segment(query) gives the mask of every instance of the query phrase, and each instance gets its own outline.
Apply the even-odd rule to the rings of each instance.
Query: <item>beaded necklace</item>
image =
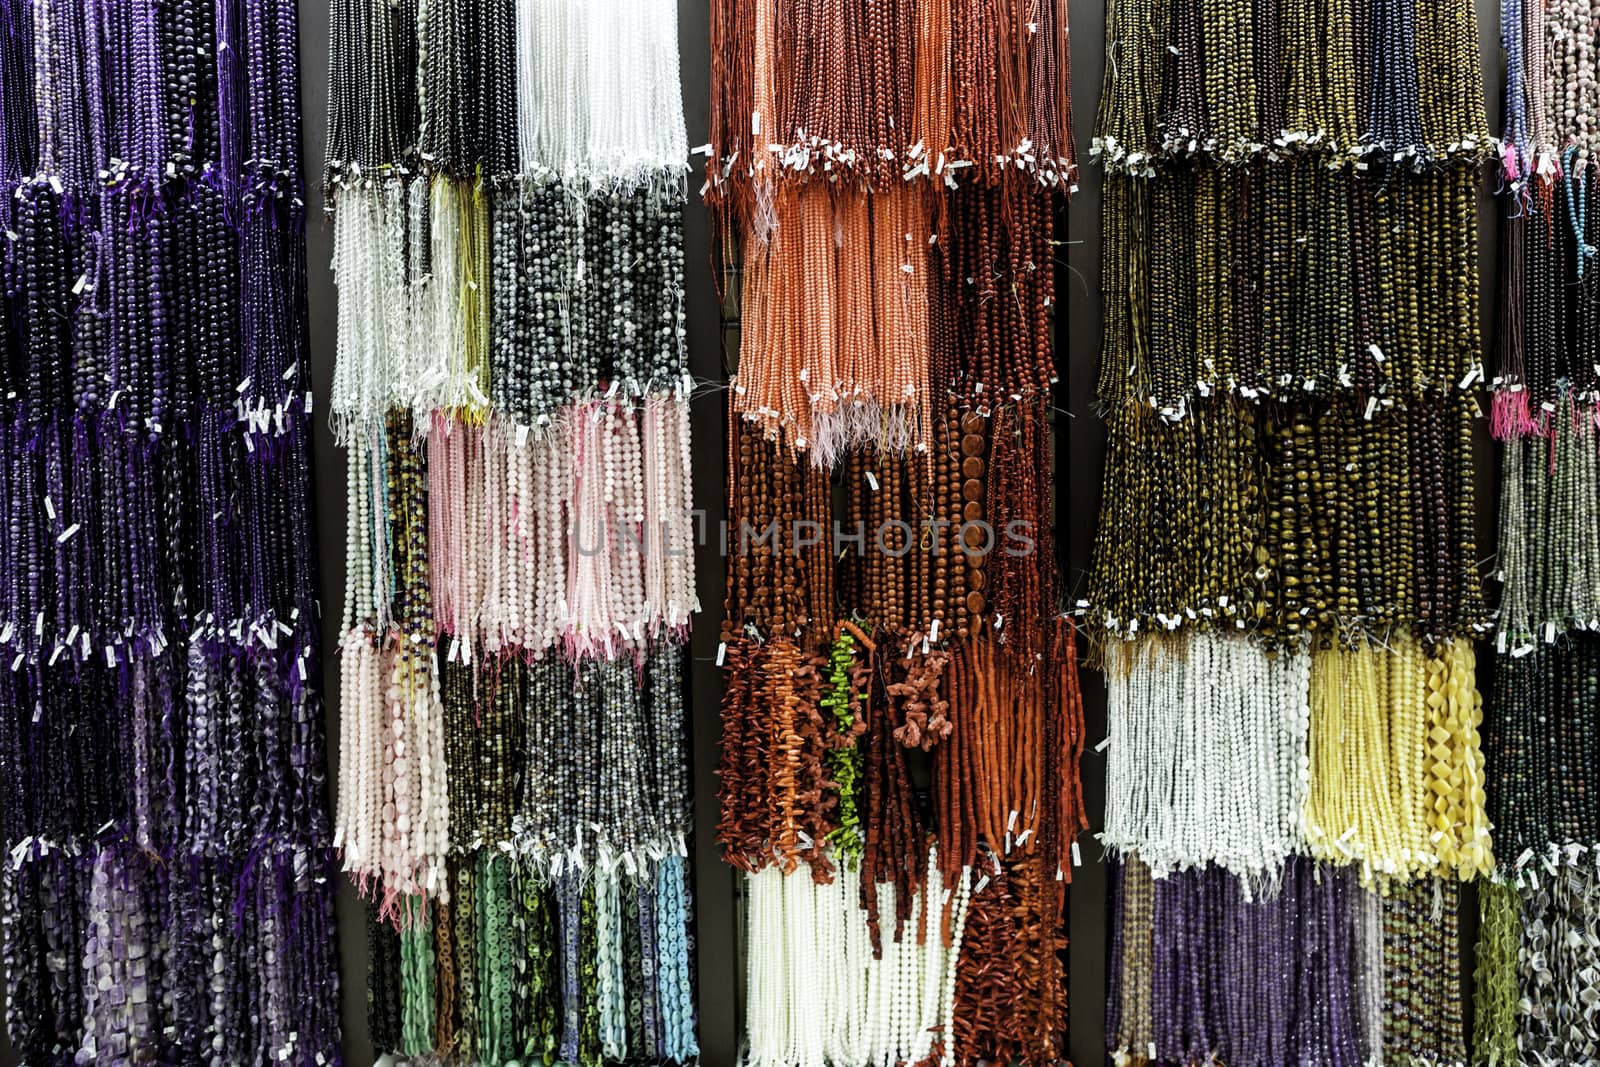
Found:
[[[1370,158],[1417,167],[1447,159],[1481,157],[1491,146],[1482,103],[1474,8],[1468,3],[1415,5],[1404,0],[1349,0],[1327,5],[1299,1],[1264,6],[1239,0],[1197,5],[1185,0],[1120,0],[1108,9],[1106,28],[1108,57],[1092,153],[1112,172],[1151,176],[1158,161],[1190,157],[1229,164],[1308,153],[1340,167]]]
[[[1507,65],[1502,232],[1500,366],[1494,381],[1492,430],[1500,445],[1499,577],[1503,593],[1484,731],[1490,804],[1501,846],[1499,882],[1481,893],[1474,1054],[1570,1058],[1585,1039],[1563,1019],[1559,1005],[1589,995],[1587,943],[1577,932],[1597,900],[1590,851],[1600,833],[1589,798],[1593,762],[1587,717],[1571,714],[1594,685],[1592,516],[1596,374],[1592,335],[1592,256],[1600,231],[1589,205],[1595,140],[1596,31],[1588,5],[1507,3],[1501,15]]]
[[[762,4],[731,0],[713,5],[711,152],[703,194],[715,211],[739,333],[729,399],[727,581],[719,664],[727,669],[719,772],[719,842],[749,891],[746,1031],[752,1063],[1055,1062],[1065,1051],[1064,892],[1085,820],[1076,766],[1084,741],[1073,626],[1051,616],[1058,592],[1050,497],[1053,481],[1045,394],[1057,384],[1051,347],[1055,210],[1076,179],[1070,132],[1068,43],[1063,5],[974,0]]]
[[[349,538],[341,669],[344,709],[339,823],[344,862],[387,922],[399,924],[407,968],[397,993],[403,1023],[384,1051],[497,1064],[535,1057],[589,1063],[649,1058],[686,1062],[698,1055],[689,990],[688,785],[682,648],[696,601],[692,552],[682,217],[687,146],[678,87],[676,9],[669,4],[340,0],[330,11],[329,186],[340,302],[331,422],[348,455]]]
[[[1108,1030],[1117,1059],[1182,1062],[1211,1055],[1232,1062],[1264,1065],[1292,1060],[1355,1064],[1398,1057],[1433,1062],[1464,1061],[1455,972],[1457,888],[1453,882],[1426,879],[1382,897],[1357,889],[1349,875],[1294,856],[1287,862],[1280,887],[1272,895],[1252,900],[1241,894],[1241,882],[1215,867],[1152,879],[1135,858],[1118,870]]]
[[[1131,404],[1112,413],[1105,499],[1110,503],[1097,540],[1089,597],[1106,628],[1124,634],[1221,625],[1276,641],[1308,633],[1324,636],[1379,631],[1395,625],[1418,625],[1428,636],[1470,635],[1486,625],[1486,610],[1476,572],[1470,397],[1448,396],[1385,413],[1381,405],[1345,397],[1306,409],[1241,405],[1221,398],[1199,403],[1183,418],[1170,424]],[[1210,476],[1218,470],[1233,476],[1224,481]]]
[[[1111,177],[1102,254],[1106,325],[1099,398],[1109,408],[1137,401],[1169,421],[1179,421],[1208,397],[1235,393],[1247,401],[1319,398],[1347,391],[1376,396],[1384,408],[1430,390],[1457,391],[1480,378],[1476,269],[1475,172],[1464,165],[1416,176],[1392,169],[1332,170],[1307,157],[1281,162],[1259,161],[1236,167],[1168,168],[1155,178]],[[1405,298],[1420,284],[1439,295],[1424,307]],[[1136,287],[1116,283],[1127,276],[1143,279]]]
[[[1442,878],[1486,876],[1493,868],[1473,640],[1489,628],[1476,551],[1471,429],[1480,365],[1476,224],[1477,171],[1489,149],[1471,4],[1394,1],[1267,4],[1118,0],[1108,8],[1105,81],[1093,150],[1107,172],[1103,209],[1104,339],[1099,394],[1109,424],[1103,507],[1083,614],[1117,641],[1105,658],[1110,674],[1107,843],[1124,858],[1107,1046],[1119,1062],[1457,1062],[1465,1058],[1450,907],[1420,908]]]
[[[1,247],[9,399],[0,412],[5,554],[0,581],[0,640],[10,669],[0,681],[0,763],[6,770],[4,911],[13,1045],[24,1060],[173,1059],[203,1047],[226,1062],[337,1060],[339,1050],[315,600],[311,540],[304,247],[294,7],[272,0],[234,6],[13,4],[0,13],[0,177],[6,238]]]

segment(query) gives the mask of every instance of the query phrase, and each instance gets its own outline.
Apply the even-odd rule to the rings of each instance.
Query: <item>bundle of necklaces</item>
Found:
[[[1106,77],[1093,149],[1105,170],[1103,272],[1105,315],[1100,394],[1109,433],[1101,518],[1085,617],[1106,638],[1108,803],[1102,840],[1115,860],[1107,1045],[1117,1064],[1460,1064],[1467,1058],[1457,960],[1459,884],[1493,870],[1472,637],[1487,625],[1474,541],[1471,427],[1480,379],[1475,188],[1489,146],[1470,0],[1335,0],[1331,4],[1115,0],[1107,10]]]
[[[300,172],[296,8],[285,1],[66,4],[40,0],[0,5],[0,254],[5,322],[0,367],[0,761],[7,1022],[12,1047],[21,1063],[339,1063],[340,1034],[311,524],[303,182]]]
[[[718,831],[726,860],[745,873],[746,1061],[759,1067],[903,1063],[1054,1062],[1066,1057],[1066,887],[1085,820],[1076,770],[1083,736],[1073,626],[1060,618],[1051,515],[1055,217],[1074,181],[1066,4],[1005,0],[720,0],[712,6],[712,139],[704,194],[715,212],[738,345],[729,401],[727,599],[718,662],[726,668]]]
[[[1507,65],[1502,171],[1501,321],[1492,423],[1500,454],[1499,575],[1503,588],[1485,730],[1492,812],[1502,865],[1499,879],[1481,890],[1474,1034],[1477,1058],[1487,1064],[1594,1062],[1600,1043],[1588,1006],[1600,998],[1600,942],[1594,934],[1600,903],[1600,729],[1594,714],[1600,694],[1600,471],[1596,459],[1597,412],[1600,408],[1600,327],[1595,318],[1600,222],[1588,210],[1600,145],[1597,8],[1588,3],[1509,0],[1501,5],[1501,30]]]
[[[331,420],[348,454],[347,586],[341,646],[341,748],[336,826],[345,866],[370,899],[370,1031],[379,1050],[477,1063],[687,1062],[697,1056],[691,978],[692,922],[684,836],[690,825],[682,646],[696,603],[691,540],[682,227],[688,154],[679,87],[675,4],[659,0],[334,0],[331,11],[332,77],[328,152],[339,310]]]

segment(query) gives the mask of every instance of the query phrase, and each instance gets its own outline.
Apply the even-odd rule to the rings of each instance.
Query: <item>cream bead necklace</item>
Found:
[[[748,944],[762,946],[760,965],[747,968],[747,1062],[754,1067],[880,1067],[926,1061],[941,1044],[941,1063],[954,1055],[947,1041],[954,1023],[955,976],[969,896],[970,869],[947,897],[935,856],[930,853],[927,880],[911,902],[910,915],[897,941],[885,924],[880,957],[874,958],[865,913],[858,905],[858,872],[843,868],[830,883],[816,884],[805,868],[786,876],[775,864],[745,877]],[[878,887],[883,915],[895,914],[894,886],[888,882]],[[949,907],[952,943],[945,945],[940,924]]]

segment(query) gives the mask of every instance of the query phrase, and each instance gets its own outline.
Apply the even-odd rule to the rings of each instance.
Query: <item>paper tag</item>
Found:
[[[879,491],[879,484],[873,472],[868,470],[865,475],[867,481],[870,487],[874,492]]]
[[[715,661],[716,666],[721,667],[724,665],[726,649],[726,642],[723,642],[718,645]]]
[[[1073,840],[1070,847],[1072,866],[1077,867],[1081,866],[1081,853],[1079,844],[1077,840]]]
[[[74,536],[80,530],[80,523],[74,523],[60,533],[56,538],[57,544],[63,544]]]
[[[44,497],[44,507],[49,519],[54,520],[57,516],[51,496],[47,493]]]

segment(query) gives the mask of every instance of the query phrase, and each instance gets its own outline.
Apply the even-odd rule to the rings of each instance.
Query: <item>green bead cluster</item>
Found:
[[[455,965],[454,974],[456,986],[454,1019],[446,1021],[454,1024],[453,1039],[441,1043],[440,1047],[453,1049],[466,1063],[477,1060],[478,1017],[482,1007],[477,992],[477,968],[479,927],[476,921],[474,863],[469,856],[452,855],[449,862],[453,885],[450,903],[455,939]]]
[[[479,994],[478,1031],[478,1055],[484,1063],[504,1063],[514,1057],[513,1044],[514,1029],[512,984],[517,948],[511,921],[512,904],[511,859],[508,854],[482,849],[475,858],[476,941],[478,948],[477,990]]]
[[[560,983],[559,934],[553,892],[548,884],[536,878],[523,877],[516,879],[515,888],[521,897],[513,918],[514,936],[523,950],[515,956],[517,1032],[524,1035],[520,1057],[525,1063],[547,1065],[558,1062],[562,1017]]]
[[[487,675],[477,667],[440,658],[438,673],[441,705],[444,713],[444,734],[450,826],[452,845],[465,850],[512,839],[512,815],[517,801],[519,772],[522,768],[526,705],[525,667],[514,660],[497,661],[498,677]]]
[[[1548,437],[1518,435],[1502,442],[1499,563],[1503,586],[1497,643],[1502,651],[1521,651],[1569,631],[1600,628],[1600,460],[1597,455],[1595,430],[1588,417],[1587,404],[1580,408],[1569,395],[1552,404]]]
[[[400,1047],[407,1055],[418,1056],[428,1054],[432,1048],[435,1028],[434,1001],[434,979],[435,959],[432,924],[427,906],[419,897],[406,899],[402,906],[403,917],[399,935],[401,952],[402,1014],[402,1038]]]
[[[862,747],[855,743],[860,706],[863,696],[856,688],[853,676],[857,643],[850,633],[842,632],[829,648],[823,695],[818,703],[831,718],[836,736],[849,742],[829,748],[824,757],[837,802],[834,811],[835,826],[826,836],[840,865],[850,867],[859,859],[863,847],[861,818],[858,804],[864,769]]]
[[[604,1060],[601,1050],[599,995],[599,970],[597,958],[597,939],[598,917],[593,883],[583,891],[579,923],[578,980],[581,1004],[578,1009],[579,1023],[579,1036],[577,1064],[581,1067],[600,1067]]]
[[[1600,724],[1594,709],[1600,706],[1600,634],[1576,632],[1562,635],[1554,644],[1541,641],[1514,655],[1498,656],[1486,706],[1484,745],[1488,761],[1489,807],[1501,856],[1512,860],[1528,851],[1542,856],[1553,843],[1600,843]]]
[[[1522,927],[1519,895],[1511,885],[1487,879],[1480,883],[1478,891],[1480,917],[1474,976],[1474,1009],[1473,1046],[1476,1062],[1497,1065],[1512,1065],[1521,1062],[1518,1040],[1519,1024],[1518,952]]]
[[[669,1011],[666,998],[687,996],[687,972],[664,981],[652,950],[676,920],[668,895],[662,878],[619,877],[607,883],[610,903],[599,901],[600,879],[573,869],[556,879],[508,851],[486,849],[450,857],[449,896],[399,898],[399,927],[373,909],[368,932],[373,946],[368,1008],[377,1035],[403,1056],[428,1057],[438,1049],[451,1049],[451,1062],[550,1067],[563,1062],[563,1042],[576,1038],[575,1064],[594,1067],[613,1061],[606,1048],[626,1048],[626,1062],[659,1062],[672,1058],[664,1051],[683,1036],[667,1033],[672,1017],[688,1018],[686,1000]],[[614,948],[602,953],[603,904],[612,916]],[[607,1002],[617,1010],[610,1037],[603,1033]],[[564,928],[558,908],[569,907],[574,921]],[[661,960],[688,959],[678,952],[665,952]],[[567,991],[576,990],[578,1000],[568,1005]],[[612,986],[601,989],[608,972]]]

